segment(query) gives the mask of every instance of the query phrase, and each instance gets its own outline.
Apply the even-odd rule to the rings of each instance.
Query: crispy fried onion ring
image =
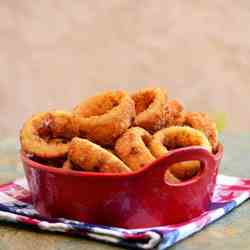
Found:
[[[176,126],[182,126],[184,123],[185,119],[185,115],[183,111],[183,107],[181,103],[180,103],[176,100],[169,100],[166,105],[165,108],[165,127]]]
[[[52,111],[50,112],[44,112],[38,113],[26,121],[20,133],[20,138],[22,149],[25,152],[38,157],[50,159],[51,158],[57,158],[66,156],[68,149],[69,142],[73,137],[77,136],[78,132],[76,127],[73,122],[72,115],[70,112],[60,111]]]
[[[187,112],[185,116],[185,125],[186,125],[199,130],[203,132],[206,135],[212,146],[213,151],[216,151],[218,144],[218,137],[217,132],[216,123],[210,119],[206,113],[198,112]]]
[[[211,145],[206,137],[203,133],[198,130],[186,126],[183,127],[175,126],[172,127],[166,128],[159,131],[153,135],[153,138],[149,145],[150,150],[155,157],[159,157],[168,153],[170,150],[182,147],[192,146],[196,145],[197,146],[201,146],[205,148],[211,153]],[[177,163],[172,165],[169,169],[173,175],[179,179],[184,180],[191,178],[196,175],[200,168],[200,161],[187,161],[185,162]]]
[[[165,172],[165,177],[164,175],[165,181],[167,181],[169,183],[173,184],[177,184],[181,182],[180,178],[179,180],[169,169]]]
[[[94,143],[87,140],[88,139],[83,139],[75,137],[72,140],[69,147],[68,158],[73,165],[75,165],[85,171],[101,172],[114,173],[122,173],[131,172],[131,170],[116,156],[100,146]],[[72,168],[66,165],[65,168]]]
[[[73,170],[74,168],[74,167],[70,160],[68,158],[63,164],[62,168],[65,169],[69,170]]]
[[[135,171],[150,163],[155,160],[155,158],[147,147],[152,138],[152,136],[145,130],[139,127],[133,127],[129,129],[116,141],[115,148],[116,155],[129,166],[131,170]]]
[[[138,126],[143,128],[149,131],[150,132],[154,132],[164,127],[165,121],[164,112],[165,114],[164,108],[166,104],[166,102],[167,96],[165,91],[159,88],[147,88],[149,89],[144,89],[132,95],[132,97],[135,103],[136,117],[134,123],[135,126]]]
[[[68,158],[63,164],[62,167],[62,169],[67,170],[73,170],[80,171],[84,170],[82,168],[78,166],[73,164]]]
[[[197,175],[200,170],[200,162],[198,161],[184,161],[186,162],[182,162],[174,164],[169,168],[169,171],[176,177],[174,178],[181,180],[179,181],[184,181],[190,179],[195,176]]]
[[[130,126],[135,116],[135,107],[134,103],[132,99],[126,92],[120,91],[108,91],[95,96],[88,99],[77,106],[73,111],[76,124],[79,124],[79,128],[80,136],[86,138],[103,146],[112,145],[116,139],[120,135]]]

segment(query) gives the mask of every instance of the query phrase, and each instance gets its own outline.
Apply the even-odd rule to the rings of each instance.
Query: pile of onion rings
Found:
[[[83,101],[70,111],[51,111],[38,113],[34,115],[25,122],[20,132],[20,140],[22,151],[28,156],[34,160],[52,167],[60,168],[64,171],[82,171],[112,173],[127,173],[140,170],[158,158],[177,148],[198,145],[215,154],[218,144],[218,136],[215,122],[210,119],[207,114],[198,112],[186,112],[182,104],[176,100],[168,100],[167,91],[157,88],[146,88],[130,94],[124,91],[107,91],[89,98]],[[165,177],[169,182],[178,183],[190,179],[200,171],[200,161],[189,161],[174,164],[166,172]]]

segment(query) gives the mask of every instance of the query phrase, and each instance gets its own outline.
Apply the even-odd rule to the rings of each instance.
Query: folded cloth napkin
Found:
[[[100,225],[87,224],[87,223],[61,218],[50,219],[42,217],[32,206],[30,193],[25,179],[19,179],[13,182],[0,186],[0,220],[5,221],[28,225],[43,230],[54,232],[60,232],[71,235],[77,235],[130,248],[145,249],[156,249],[161,250],[171,246],[177,242],[201,230],[206,226],[229,212],[250,197],[250,179],[244,179],[233,177],[218,175],[217,182],[212,203],[208,211],[198,217],[184,223],[176,225],[167,225],[159,227],[148,228],[133,230],[129,230],[121,228],[117,228]]]

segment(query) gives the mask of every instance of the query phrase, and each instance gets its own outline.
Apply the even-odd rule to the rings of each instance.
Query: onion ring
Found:
[[[171,150],[177,148],[196,145],[197,146],[202,146],[210,152],[212,151],[211,145],[207,138],[201,131],[191,128],[187,126],[182,127],[176,126],[163,129],[155,133],[152,140],[149,145],[150,150],[155,157],[160,157],[166,154]],[[185,162],[177,163],[172,165],[169,169],[178,179],[185,180],[189,179],[196,175],[200,168],[200,161],[187,161]]]
[[[165,173],[164,179],[169,183],[173,184],[177,184],[181,182],[181,180],[176,177],[170,170],[169,168]]]
[[[152,136],[145,130],[139,127],[133,127],[129,129],[116,141],[115,148],[116,155],[123,161],[127,164],[130,169],[134,171],[138,170],[148,164],[155,160],[155,158],[151,153],[147,146],[150,142],[152,138]]]
[[[90,98],[83,102],[74,109],[73,113],[76,124],[79,124],[79,128],[80,136],[88,139],[103,146],[108,146],[113,144],[117,137],[119,137],[131,124],[135,116],[135,105],[133,100],[129,95],[122,91],[108,91],[95,96]]]
[[[154,132],[164,127],[165,122],[164,109],[166,102],[167,97],[166,92],[162,90],[159,88],[147,88],[149,89],[144,89],[132,95],[132,99],[134,100],[135,104],[136,115],[134,123],[135,127],[136,126],[142,127],[150,132]]]
[[[74,168],[74,167],[70,160],[67,159],[63,164],[62,168],[65,169],[69,170],[73,170]]]
[[[63,164],[62,167],[62,169],[69,170],[73,170],[80,171],[84,170],[82,168],[78,166],[73,164],[68,158]]]
[[[110,173],[127,173],[131,171],[120,159],[111,153],[100,146],[96,144],[85,139],[75,137],[72,140],[69,147],[68,158],[73,164],[85,171],[103,172]]]
[[[181,103],[180,103],[176,100],[169,100],[166,105],[165,108],[165,127],[178,126],[182,126],[184,123],[185,119],[185,115],[183,111],[183,107]]]
[[[188,112],[190,113],[186,113],[185,120],[185,125],[186,125],[199,130],[203,132],[206,135],[212,146],[213,151],[216,151],[218,144],[218,136],[217,132],[216,123],[210,119],[206,113],[198,112]]]
[[[182,181],[188,180],[189,179],[197,175],[197,174],[200,170],[200,162],[198,161],[186,161],[178,163],[172,165],[169,169],[172,174],[177,178]]]
[[[77,128],[73,122],[73,117],[70,112],[60,111],[52,111],[50,112],[44,112],[38,113],[25,122],[23,127],[20,132],[20,138],[21,146],[23,151],[32,155],[35,156],[48,159],[52,158],[56,158],[65,157],[68,151],[68,146],[69,142],[72,138],[78,134]]]

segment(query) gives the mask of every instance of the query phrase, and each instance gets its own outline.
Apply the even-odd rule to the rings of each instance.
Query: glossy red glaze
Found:
[[[223,155],[223,147],[219,146],[218,152],[213,155],[206,150],[200,147],[193,147],[182,148],[172,151],[165,156],[153,162],[139,171],[127,174],[116,174],[81,172],[59,169],[43,165],[33,161],[21,154],[23,164],[35,207],[42,215],[49,217],[63,217],[71,219],[80,220],[89,223],[100,224],[119,227],[130,228],[137,228],[148,227],[179,223],[198,216],[208,208],[214,189],[220,161]],[[166,170],[171,164],[189,160],[200,160],[202,163],[202,169],[200,174],[188,181],[177,184],[170,184],[165,182],[164,178],[164,174]]]

